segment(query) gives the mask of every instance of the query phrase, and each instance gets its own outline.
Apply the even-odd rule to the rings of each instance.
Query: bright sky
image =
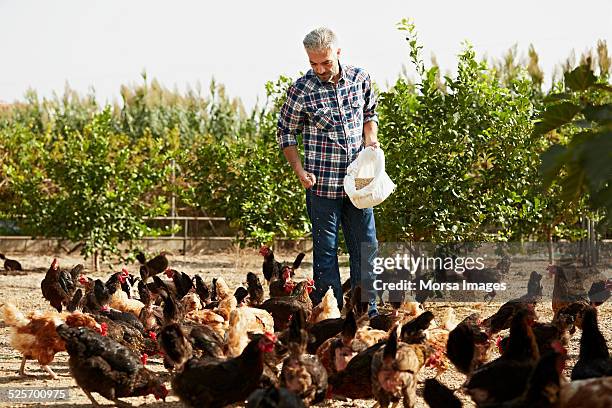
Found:
[[[515,43],[525,55],[532,42],[540,56],[540,61],[548,80],[554,66],[567,58],[573,48],[578,53],[595,46],[598,39],[606,39],[612,54],[612,0],[600,0],[426,1],[392,0],[370,1],[357,0],[327,1],[314,0],[297,2],[276,0],[167,1],[139,0],[0,0],[0,101],[11,102],[22,97],[29,86],[44,96],[63,91],[65,83],[83,93],[93,86],[100,101],[119,99],[119,85],[140,82],[142,69],[165,85],[183,90],[200,82],[206,90],[212,77],[226,86],[229,95],[240,97],[248,108],[265,95],[264,84],[282,74],[293,77],[310,67],[301,43],[305,33],[318,26],[326,25],[335,30],[340,40],[344,62],[366,68],[383,89],[396,79],[404,64],[408,65],[408,49],[403,34],[396,29],[396,23],[404,17],[412,18],[416,24],[427,61],[434,52],[443,71],[453,70],[463,40],[470,40],[479,56],[500,57]]]

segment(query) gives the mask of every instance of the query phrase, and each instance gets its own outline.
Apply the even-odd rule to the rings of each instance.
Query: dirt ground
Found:
[[[35,361],[29,361],[25,368],[35,376],[21,379],[18,374],[21,356],[10,347],[10,330],[0,319],[0,390],[21,387],[69,387],[70,398],[68,402],[37,404],[33,403],[19,404],[12,402],[0,402],[0,406],[7,407],[51,405],[58,407],[72,408],[91,405],[90,401],[75,383],[71,376],[67,365],[68,355],[64,352],[57,354],[51,367],[60,377],[56,380],[50,380]],[[184,256],[170,256],[171,267],[191,274],[199,273],[209,283],[213,277],[223,277],[233,287],[242,283],[248,271],[261,272],[261,257],[254,250],[236,250],[212,255]],[[12,302],[22,311],[49,310],[51,306],[43,299],[40,287],[40,283],[53,257],[52,255],[39,255],[7,254],[11,258],[18,259],[26,270],[22,275],[0,275],[0,302]],[[476,311],[485,317],[493,314],[501,304],[497,301],[491,304],[473,303],[450,303],[434,302],[427,307],[440,319],[447,307],[454,307],[459,320]],[[612,342],[612,305],[606,304],[600,308],[599,319],[600,327],[608,343]],[[167,398],[166,403],[158,402],[151,396],[145,398],[130,398],[125,400],[135,405],[180,407],[181,403],[173,395]],[[323,407],[372,407],[374,400],[333,400],[317,405]],[[466,377],[451,368],[441,376],[440,380],[452,389],[459,389]],[[567,376],[576,361],[579,347],[580,334],[578,333],[571,338]],[[61,268],[69,268],[78,263],[82,263],[90,267],[91,263],[78,257],[58,255]],[[550,300],[545,300],[538,305],[537,310],[540,321],[550,321],[552,313]],[[298,277],[312,276],[312,256],[308,254],[299,270]],[[159,358],[150,358],[148,367],[157,372],[166,373]],[[552,292],[552,279],[545,276],[542,281],[545,295]],[[343,278],[348,277],[348,263],[341,257],[341,273]],[[474,406],[469,397],[457,391],[466,408]],[[433,376],[433,370],[427,369],[420,373],[420,381]],[[104,277],[108,275],[109,269],[96,274],[88,270],[87,275],[93,277]],[[276,257],[286,260],[292,260],[295,254],[281,253]],[[421,397],[422,387],[419,387],[419,397],[416,407],[427,407]],[[95,398],[103,405],[112,404],[94,393]],[[127,268],[132,272],[137,272],[137,265],[131,265]],[[511,266],[510,275],[519,272]]]

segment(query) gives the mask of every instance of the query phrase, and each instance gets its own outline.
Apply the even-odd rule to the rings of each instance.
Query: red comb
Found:
[[[148,336],[149,334],[149,338],[153,340],[157,340],[157,336],[155,332],[151,331],[149,331]]]
[[[107,331],[108,327],[107,322],[106,324],[105,322],[100,325],[101,329],[101,335],[105,336],[107,335]]]
[[[141,361],[143,365],[146,365],[147,363],[148,355],[145,353],[143,353],[141,357]]]

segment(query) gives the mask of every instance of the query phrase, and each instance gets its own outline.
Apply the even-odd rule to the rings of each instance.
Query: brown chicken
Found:
[[[270,298],[276,297],[280,297],[289,296],[296,286],[295,282],[291,280],[291,270],[289,266],[282,266],[278,274],[274,272],[269,282],[269,294]]]
[[[550,323],[535,322],[532,327],[533,333],[534,333],[540,354],[543,354],[556,348],[558,343],[563,347],[568,347],[570,336],[569,330],[574,326],[574,319],[570,316],[561,314]],[[507,348],[509,337],[499,338],[498,337],[497,344],[500,354],[504,354]]]
[[[172,389],[184,404],[190,407],[197,407],[220,408],[233,403],[244,401],[259,385],[264,367],[263,353],[273,352],[277,337],[272,334],[266,333],[253,339],[240,356],[223,361],[213,361],[194,358],[187,361],[181,371],[172,379]]]
[[[48,365],[52,362],[56,353],[65,350],[65,344],[56,332],[56,326],[64,322],[71,327],[82,326],[91,328],[103,332],[104,327],[97,323],[92,316],[78,312],[59,314],[55,312],[49,312],[42,314],[33,311],[26,316],[13,305],[6,303],[4,307],[4,322],[12,328],[11,341],[12,347],[23,355],[19,373],[22,376],[30,375],[25,372],[26,359],[36,359],[43,370],[49,374],[53,380],[58,377]]]
[[[573,381],[562,385],[559,394],[558,407],[563,408],[609,408],[612,404],[612,376]]]
[[[280,382],[282,386],[295,393],[302,399],[306,406],[320,402],[325,398],[327,387],[327,372],[316,356],[305,354],[308,340],[308,333],[304,328],[306,324],[305,312],[302,310],[298,310],[292,316],[287,339],[289,355],[284,361],[280,376]]]
[[[98,323],[105,326],[105,335],[130,349],[136,354],[140,356],[146,355],[153,356],[159,352],[159,348],[156,333],[152,331],[147,331],[141,330],[125,322],[113,320],[103,315],[96,315],[95,318]]]
[[[50,302],[51,306],[55,308],[58,312],[62,312],[62,307],[67,305],[71,301],[76,288],[76,283],[83,268],[83,265],[77,265],[69,272],[60,270],[58,260],[54,258],[50,267],[41,283],[41,289],[44,298]]]
[[[398,330],[393,329],[384,347],[376,352],[372,358],[371,377],[373,396],[382,408],[386,408],[392,403],[396,403],[403,398],[403,407],[412,408],[416,402],[416,395],[417,375],[422,368],[429,363],[430,357],[434,354],[434,350],[430,346],[421,344],[408,344],[398,341]]]
[[[70,357],[69,362],[70,371],[77,384],[85,393],[94,405],[98,405],[91,393],[95,392],[112,401],[119,407],[131,406],[118,398],[142,396],[153,394],[156,399],[165,399],[168,392],[161,379],[153,372],[145,368],[139,357],[126,347],[111,339],[100,335],[84,327],[72,328],[61,324],[56,331],[66,344],[66,349]]]
[[[307,320],[310,316],[312,311],[312,302],[309,295],[312,290],[313,284],[312,280],[299,282],[291,296],[274,298],[268,299],[258,307],[269,312],[272,316],[274,320],[274,331],[279,332],[285,329],[288,325],[289,319],[292,314],[299,310],[304,310]]]
[[[328,395],[334,395],[341,396],[353,399],[369,399],[373,397],[372,388],[372,379],[371,375],[372,359],[375,353],[384,346],[385,342],[380,342],[359,353],[350,360],[345,369],[330,376],[328,380]]]
[[[342,331],[336,336],[329,339],[322,343],[320,347],[316,350],[316,354],[329,375],[332,375],[340,371],[344,370],[349,362],[358,352],[351,347],[358,328],[354,313],[351,309],[343,323]]]

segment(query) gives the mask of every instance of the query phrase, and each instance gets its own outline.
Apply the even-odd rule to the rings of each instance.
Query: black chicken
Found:
[[[264,299],[264,292],[263,287],[257,275],[252,272],[247,272],[247,289],[249,297],[249,304],[252,306],[256,306],[262,303]]]
[[[69,361],[69,366],[72,376],[94,405],[98,406],[91,393],[95,392],[112,401],[119,406],[124,407],[130,405],[117,398],[142,396],[153,394],[156,399],[165,399],[168,392],[161,379],[154,373],[145,368],[138,356],[134,354],[131,350],[110,338],[101,335],[84,327],[71,328],[63,324],[57,327],[57,333],[65,342],[67,351],[70,356]]]
[[[195,275],[193,279],[195,282],[195,289],[196,293],[199,297],[203,308],[210,302],[211,298],[211,293],[209,288],[203,280],[200,275]]]
[[[156,275],[163,272],[167,269],[169,264],[168,260],[166,256],[169,252],[162,251],[160,254],[151,259],[147,261],[145,256],[141,251],[136,255],[136,259],[141,263],[140,271],[141,278],[145,283],[149,277]]]
[[[453,392],[434,378],[425,379],[425,384],[423,392],[423,397],[429,406],[431,408],[461,408],[463,403],[455,396]]]
[[[44,278],[41,282],[41,288],[43,297],[49,301],[52,307],[61,312],[63,306],[67,306],[71,301],[76,289],[77,281],[83,269],[83,265],[77,265],[69,272],[60,270],[57,259],[53,259],[52,263]]]
[[[21,264],[16,260],[6,258],[4,254],[0,253],[0,259],[5,261],[4,262],[4,269],[7,271],[22,271],[23,269]]]
[[[573,369],[571,375],[571,380],[579,380],[597,377],[612,376],[612,363],[606,341],[598,327],[596,308],[590,307],[582,314],[582,335],[580,343],[580,348],[578,360]]]
[[[220,408],[233,403],[244,401],[258,386],[264,367],[263,353],[273,352],[277,337],[270,333],[265,334],[252,340],[238,357],[219,362],[194,358],[187,361],[182,370],[172,379],[172,388],[174,392],[184,404],[190,407],[197,407]]]
[[[259,389],[253,392],[249,397],[246,406],[248,408],[305,408],[303,401],[295,394],[285,388],[279,388],[271,386],[265,389]]]
[[[262,267],[263,274],[266,281],[269,282],[274,274],[280,276],[282,270],[285,265],[275,260],[274,253],[272,249],[265,245],[260,248],[259,254],[264,257],[264,261]],[[295,259],[291,267],[291,276],[293,276],[295,271],[300,265],[305,255],[304,253],[299,253]]]
[[[467,317],[450,332],[447,342],[447,358],[454,364],[458,371],[469,376],[473,370],[483,363],[486,358],[489,345],[489,338],[485,332],[481,330],[478,324],[479,320],[478,314],[474,313]]]

